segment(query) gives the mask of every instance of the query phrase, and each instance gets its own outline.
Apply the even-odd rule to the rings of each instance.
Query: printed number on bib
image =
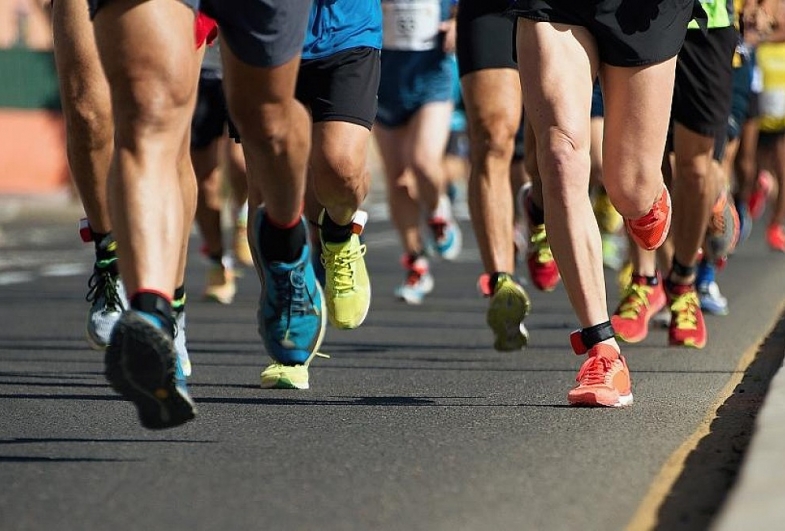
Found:
[[[436,47],[441,19],[441,9],[439,0],[396,0],[382,2],[383,12],[383,45],[384,49],[407,51],[427,51]]]

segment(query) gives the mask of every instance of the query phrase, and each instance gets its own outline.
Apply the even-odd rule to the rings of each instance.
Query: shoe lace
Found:
[[[675,324],[678,329],[697,329],[697,313],[699,306],[699,301],[695,290],[690,291],[675,297],[671,305],[671,310],[675,316]]]
[[[533,249],[536,254],[536,258],[539,263],[547,263],[553,261],[553,255],[549,244],[544,226],[533,228],[530,239]]]
[[[612,369],[613,361],[604,356],[598,355],[593,355],[588,358],[581,367],[577,376],[576,380],[582,385],[588,386],[604,384],[607,373]]]
[[[355,284],[354,279],[355,268],[352,266],[367,253],[367,246],[363,244],[358,247],[350,248],[334,253],[324,250],[321,257],[321,262],[324,267],[332,273],[331,277],[334,283],[334,288],[336,293],[344,293],[353,289]]]
[[[304,315],[311,312],[312,302],[305,283],[304,264],[292,270],[282,273],[272,273],[271,275],[277,297],[273,304],[277,314],[280,314],[286,311],[289,317],[296,315]]]
[[[616,314],[625,319],[635,318],[639,315],[642,309],[649,307],[649,297],[653,290],[650,286],[633,282],[626,287],[626,292],[622,302]]]
[[[105,303],[106,311],[123,311],[125,308],[117,288],[118,276],[111,273],[106,267],[96,264],[93,272],[88,281],[88,291],[85,297],[86,302],[94,303],[99,299],[103,297]]]

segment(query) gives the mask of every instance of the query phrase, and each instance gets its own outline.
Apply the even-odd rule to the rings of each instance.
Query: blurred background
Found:
[[[0,0],[0,194],[36,194],[71,193],[65,153],[65,136],[53,56],[49,4],[48,0]]]

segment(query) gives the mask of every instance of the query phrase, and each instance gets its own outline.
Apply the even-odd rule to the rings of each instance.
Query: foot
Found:
[[[626,289],[619,305],[611,318],[611,322],[615,331],[617,339],[630,343],[641,342],[646,338],[650,319],[666,305],[666,296],[662,284],[662,280],[658,277],[656,285],[649,285],[646,277],[638,275],[633,275],[632,280]]]
[[[498,351],[508,351],[521,350],[527,345],[529,336],[523,320],[529,313],[531,304],[528,295],[522,286],[507,274],[499,274],[493,286],[489,286],[492,294],[487,314],[487,322],[495,334],[494,348]]]
[[[671,222],[671,214],[672,214],[670,194],[665,186],[663,186],[662,192],[647,214],[637,219],[625,219],[624,222],[628,232],[634,241],[642,248],[646,250],[654,250],[660,247],[667,237]]]

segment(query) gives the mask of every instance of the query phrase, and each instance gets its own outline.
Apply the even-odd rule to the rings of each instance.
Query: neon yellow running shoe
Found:
[[[605,191],[603,190],[596,194],[593,206],[593,210],[601,232],[608,234],[614,234],[619,232],[623,224],[623,218],[616,210]]]
[[[499,274],[495,281],[491,280],[492,286],[492,294],[487,316],[487,322],[495,334],[494,348],[498,351],[511,351],[524,349],[528,342],[528,332],[523,322],[530,310],[530,300],[524,288],[508,274]]]
[[[348,241],[340,243],[325,242],[320,233],[321,243],[321,262],[325,269],[325,295],[329,321],[335,327],[341,329],[353,329],[359,327],[365,319],[369,310],[371,298],[371,287],[364,257],[367,250],[366,245],[361,243],[359,237],[367,220],[367,213],[359,210],[353,218],[353,231]],[[321,226],[325,213],[324,209],[319,217],[319,225]]]
[[[295,365],[285,365],[277,362],[273,363],[264,369],[261,374],[261,388],[266,389],[309,389],[309,371],[310,359],[307,363]],[[329,358],[327,354],[317,352],[315,356]]]

